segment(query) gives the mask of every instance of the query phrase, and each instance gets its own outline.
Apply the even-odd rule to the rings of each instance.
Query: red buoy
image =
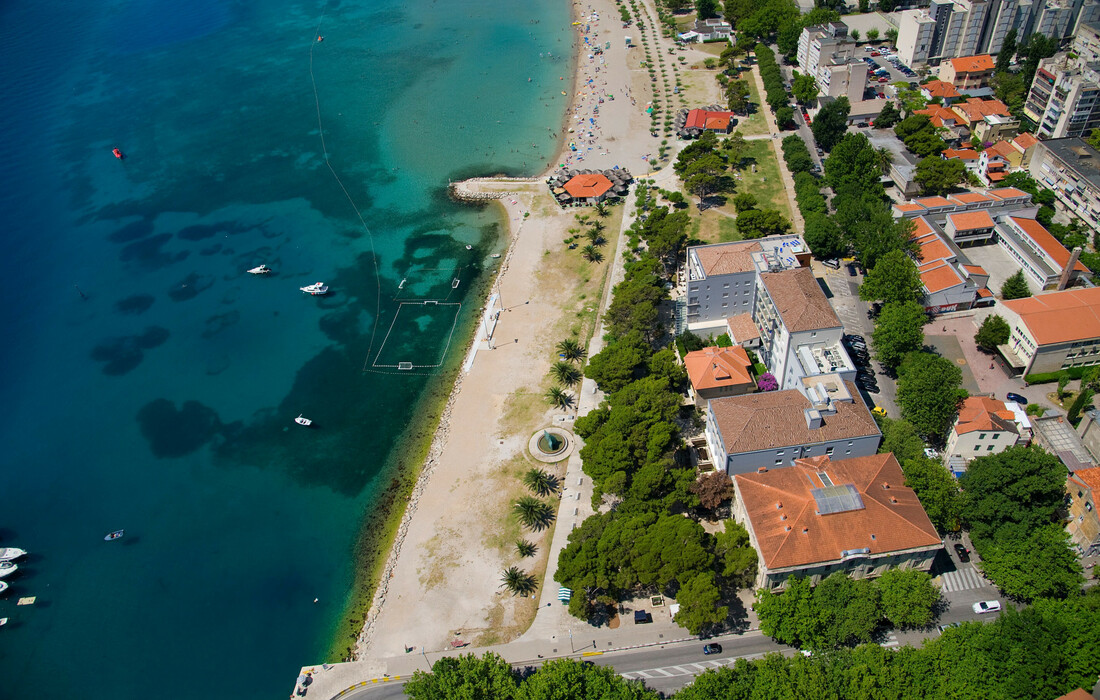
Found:
[[[124,156],[120,149],[116,147],[112,151],[113,155],[118,159],[120,160],[124,158]]]

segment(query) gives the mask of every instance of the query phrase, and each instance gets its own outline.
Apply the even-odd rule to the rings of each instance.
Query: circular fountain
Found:
[[[534,457],[540,461],[548,463],[558,462],[568,457],[573,451],[575,447],[575,441],[569,432],[555,427],[541,429],[533,434],[529,442],[529,450]]]

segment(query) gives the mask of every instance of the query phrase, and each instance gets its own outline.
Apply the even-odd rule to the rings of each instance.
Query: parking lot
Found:
[[[893,97],[893,90],[887,91],[887,87],[896,82],[913,83],[912,87],[916,86],[919,80],[916,73],[896,59],[891,60],[892,54],[882,52],[888,48],[884,46],[878,47],[864,47],[863,55],[857,57],[863,59],[873,73],[868,76],[869,86],[864,98],[871,99],[879,97]]]

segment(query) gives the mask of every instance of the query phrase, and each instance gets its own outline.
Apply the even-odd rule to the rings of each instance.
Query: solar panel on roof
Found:
[[[858,492],[852,484],[844,484],[811,489],[811,492],[817,505],[817,512],[823,515],[864,509],[864,504]]]

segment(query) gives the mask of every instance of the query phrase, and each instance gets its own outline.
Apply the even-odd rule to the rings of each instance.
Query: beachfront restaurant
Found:
[[[562,169],[548,179],[547,183],[553,196],[562,208],[568,207],[594,205],[601,202],[618,200],[626,195],[632,178],[629,172],[623,169],[617,168],[603,171]]]

